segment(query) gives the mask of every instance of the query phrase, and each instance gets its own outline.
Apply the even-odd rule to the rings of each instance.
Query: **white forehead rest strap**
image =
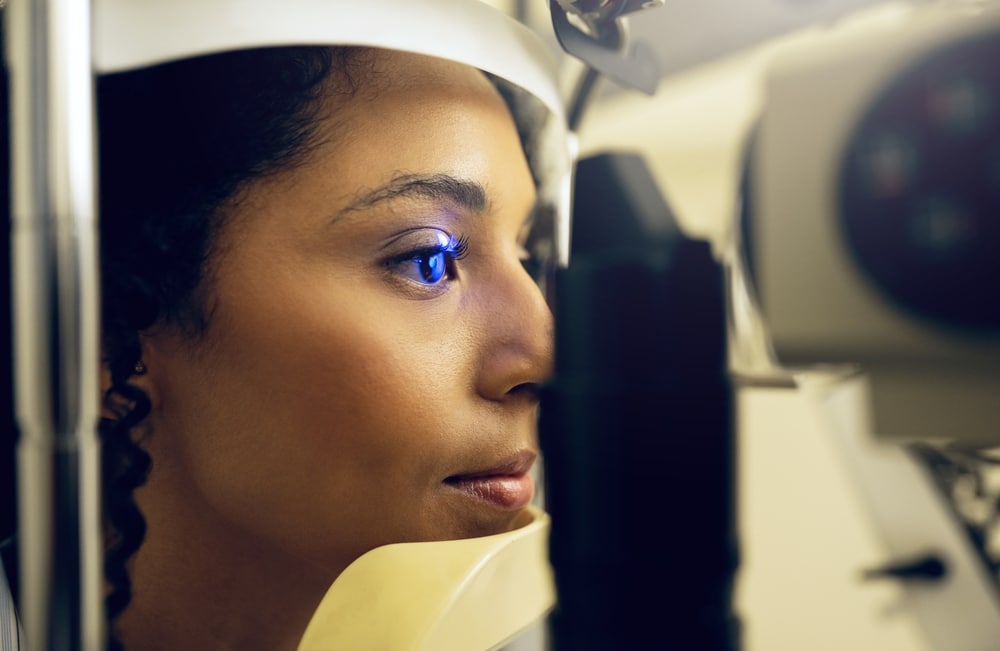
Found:
[[[478,0],[281,0],[125,0],[95,0],[93,5],[94,43],[94,68],[99,72],[114,72],[214,52],[251,47],[287,45],[350,45],[380,47],[431,55],[462,62],[511,81],[532,93],[560,118],[564,113],[558,89],[555,56],[536,32],[496,8]]]

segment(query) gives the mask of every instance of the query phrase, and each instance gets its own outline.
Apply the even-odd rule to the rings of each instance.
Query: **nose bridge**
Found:
[[[552,374],[554,361],[554,325],[552,312],[540,288],[519,263],[515,262],[496,272],[487,285],[488,290],[483,293],[484,308],[482,315],[487,342],[480,371],[480,386],[484,393],[495,399],[502,398],[519,386],[544,382]]]

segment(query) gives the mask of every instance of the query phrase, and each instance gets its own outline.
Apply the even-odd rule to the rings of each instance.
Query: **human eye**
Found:
[[[518,257],[521,264],[524,269],[533,279],[537,279],[540,273],[542,266],[538,256],[530,249],[523,245],[518,245]]]
[[[554,254],[554,212],[549,206],[539,203],[533,207],[531,212],[522,225],[517,237],[518,257],[525,271],[539,284],[543,283],[547,268],[551,265]]]
[[[435,229],[428,229],[431,233],[420,233],[410,236],[409,245],[407,249],[388,258],[384,265],[391,271],[408,280],[424,286],[439,286],[457,277],[457,261],[463,258],[468,252],[468,244],[466,238]]]

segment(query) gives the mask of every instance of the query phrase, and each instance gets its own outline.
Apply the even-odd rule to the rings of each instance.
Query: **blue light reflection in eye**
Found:
[[[416,251],[408,255],[404,262],[413,265],[413,273],[405,273],[408,277],[422,284],[429,285],[437,285],[444,279],[454,277],[455,272],[454,263],[466,254],[468,246],[464,238],[459,238],[443,232],[438,232],[435,236],[438,241],[436,245],[427,249]]]
[[[442,251],[428,256],[422,256],[415,258],[414,262],[418,263],[418,270],[423,281],[429,284],[436,284],[442,279],[446,271],[446,267],[445,252]]]

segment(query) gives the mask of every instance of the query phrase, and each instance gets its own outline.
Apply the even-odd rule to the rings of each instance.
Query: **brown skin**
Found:
[[[128,649],[294,649],[316,605],[336,576],[362,553],[385,543],[461,538],[510,531],[524,512],[499,508],[446,484],[445,478],[495,467],[519,455],[537,453],[535,384],[547,378],[552,365],[552,321],[544,298],[521,265],[519,236],[536,196],[509,110],[484,75],[466,66],[410,54],[378,52],[353,97],[333,94],[324,99],[322,142],[305,165],[255,182],[232,203],[203,292],[211,313],[208,331],[194,342],[166,325],[144,335],[143,358],[149,372],[136,380],[154,402],[145,444],[154,461],[149,483],[136,493],[150,529],[133,565],[134,597],[120,624],[121,637]],[[447,176],[485,188],[485,206],[469,206],[454,198],[418,192],[360,202],[365,194],[413,175]],[[466,238],[468,255],[452,262],[440,282],[427,284],[407,252],[436,244],[440,233]]]

